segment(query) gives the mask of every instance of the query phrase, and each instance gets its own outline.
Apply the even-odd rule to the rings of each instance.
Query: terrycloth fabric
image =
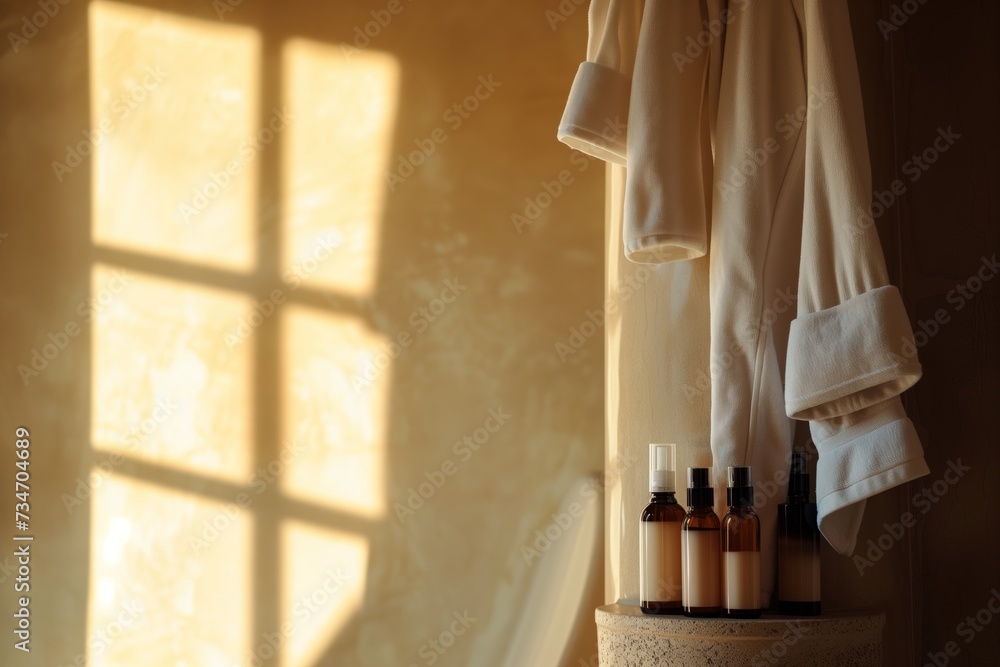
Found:
[[[725,469],[731,465],[753,465],[762,530],[762,586],[765,600],[773,584],[776,503],[783,502],[795,418],[808,421],[817,452],[817,497],[821,530],[835,550],[852,553],[866,498],[929,472],[915,431],[898,396],[921,377],[910,326],[897,289],[889,285],[878,234],[867,215],[872,189],[860,90],[846,0],[692,0],[688,1],[592,0],[589,62],[580,67],[559,132],[560,139],[577,149],[627,167],[623,242],[627,258],[637,262],[668,262],[710,255],[711,441],[717,498],[724,503]],[[603,137],[609,119],[627,111],[627,136]]]
[[[587,60],[580,65],[557,136],[560,141],[590,155],[614,164],[625,166],[625,142],[630,93],[642,7],[642,3],[634,0],[603,0],[592,4],[589,14],[589,33]]]

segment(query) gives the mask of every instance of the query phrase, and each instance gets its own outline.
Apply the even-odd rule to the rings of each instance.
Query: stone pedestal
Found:
[[[770,615],[755,620],[697,619],[671,615],[665,616],[644,615],[637,606],[613,604],[596,609],[600,666],[605,667],[656,667],[665,666],[694,667],[703,665],[749,667],[772,665],[796,665],[848,667],[873,667],[882,665],[882,631],[885,619],[883,614],[867,612],[825,614],[819,617],[805,618]]]

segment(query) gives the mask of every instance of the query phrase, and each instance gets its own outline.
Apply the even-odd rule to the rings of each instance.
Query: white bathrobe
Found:
[[[897,289],[889,284],[878,236],[868,212],[872,190],[860,89],[846,0],[655,0],[591,0],[588,58],[579,68],[558,134],[563,143],[626,168],[623,241],[626,256],[634,262],[661,263],[710,256],[711,438],[717,502],[724,502],[726,466],[752,465],[757,490],[774,500],[762,514],[762,587],[766,598],[774,582],[776,502],[783,502],[795,420],[807,420],[818,453],[816,491],[821,532],[838,552],[852,554],[867,497],[928,473],[919,440],[898,396],[921,377],[910,325]],[[626,132],[611,132],[617,118],[627,118]]]

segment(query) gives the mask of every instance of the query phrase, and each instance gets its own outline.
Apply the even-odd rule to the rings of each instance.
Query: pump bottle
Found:
[[[753,508],[754,491],[752,486],[750,466],[728,467],[727,503],[730,509],[722,520],[722,607],[724,616],[734,618],[757,618],[762,614],[760,584],[760,527],[759,518]]]
[[[682,559],[682,593],[683,611],[685,615],[701,617],[716,616],[720,614],[720,521],[713,509],[714,493],[710,478],[710,468],[688,468],[688,479],[687,498],[688,511],[683,521],[681,531]]]
[[[778,585],[779,613],[802,616],[821,614],[820,577],[820,533],[817,526],[817,505],[809,501],[809,477],[804,453],[796,451],[792,456],[787,502],[778,507]]]
[[[681,526],[685,513],[675,498],[675,444],[653,444],[649,446],[650,461],[649,480],[650,502],[642,512],[640,519],[640,607],[643,612],[650,614],[680,613],[682,600],[681,591]]]

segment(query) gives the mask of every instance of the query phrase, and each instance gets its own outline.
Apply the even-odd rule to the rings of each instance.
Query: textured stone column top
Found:
[[[645,615],[636,605],[611,604],[596,609],[600,662],[601,667],[729,665],[754,667],[766,665],[828,665],[842,667],[882,665],[882,631],[885,621],[884,614],[875,612],[832,612],[816,617],[794,617],[768,614],[759,619],[690,618],[678,615]]]

